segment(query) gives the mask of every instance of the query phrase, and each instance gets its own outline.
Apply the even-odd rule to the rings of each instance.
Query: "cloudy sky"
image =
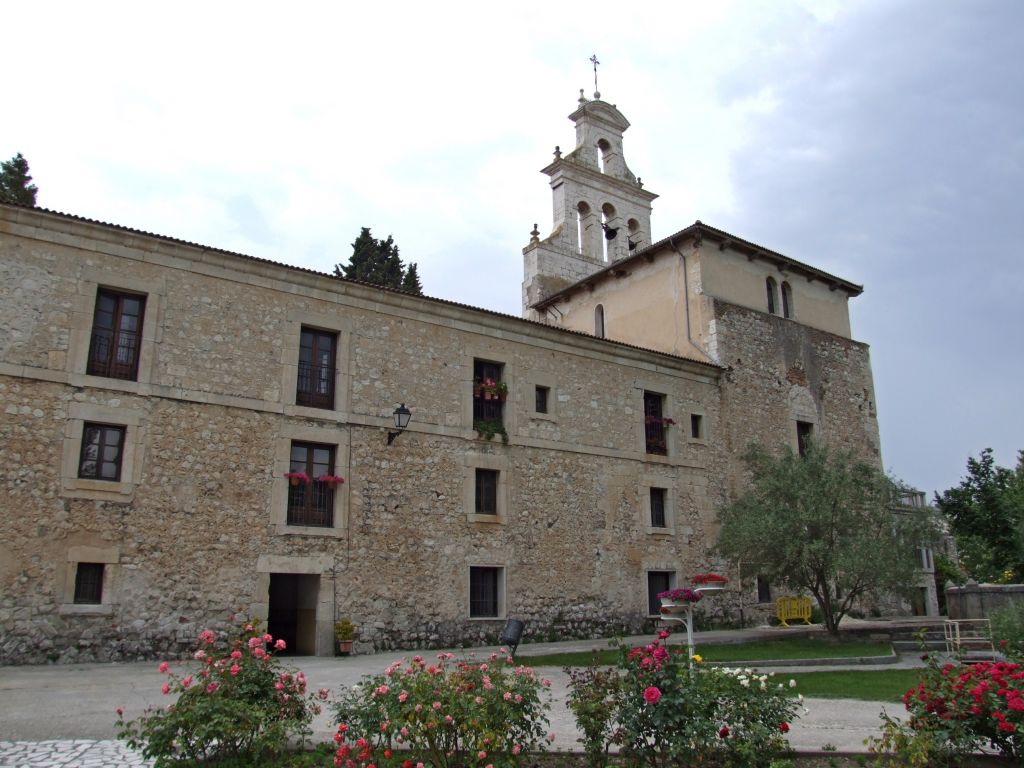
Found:
[[[6,8],[0,158],[25,153],[40,191],[40,206],[328,272],[347,259],[360,226],[394,236],[406,261],[416,262],[427,294],[519,315],[522,249],[534,222],[551,231],[551,197],[542,169],[555,147],[575,143],[569,115],[581,89],[595,90],[589,56],[598,54],[601,95],[627,115],[626,161],[658,195],[651,224],[657,240],[698,219],[866,286],[851,304],[854,337],[871,344],[885,467],[928,492],[957,484],[968,456],[992,446],[998,463],[1011,466],[1024,443],[1024,342],[1024,104],[1023,3],[1018,0],[790,0],[647,3],[360,3],[342,9],[341,3],[59,3],[40,0]]]

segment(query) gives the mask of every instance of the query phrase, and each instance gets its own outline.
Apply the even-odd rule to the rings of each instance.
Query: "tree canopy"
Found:
[[[995,465],[991,449],[984,449],[978,459],[969,456],[967,463],[967,475],[958,486],[936,495],[936,505],[948,520],[957,545],[961,562],[971,577],[982,582],[1002,582],[1019,581],[1024,575],[1024,451],[1019,452],[1016,468],[1012,470]]]
[[[920,564],[918,547],[933,540],[934,530],[927,508],[895,507],[895,483],[878,469],[848,453],[832,452],[820,444],[812,444],[802,458],[788,448],[777,454],[752,444],[742,456],[752,481],[749,490],[732,503],[718,510],[721,527],[718,549],[726,558],[775,582],[812,593],[820,607],[827,630],[836,633],[840,621],[859,598],[902,590],[913,584]]]
[[[20,152],[9,160],[0,162],[0,201],[30,206],[35,206],[38,188],[32,183],[32,177],[29,173],[29,164]]]
[[[335,275],[358,281],[366,282],[422,296],[422,289],[418,275],[416,263],[405,266],[399,257],[399,249],[390,234],[385,241],[372,237],[370,228],[363,227],[358,237],[352,244],[353,252],[348,264],[336,264]]]

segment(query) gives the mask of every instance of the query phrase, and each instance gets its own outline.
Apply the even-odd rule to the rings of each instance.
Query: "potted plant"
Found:
[[[477,397],[482,397],[486,400],[496,400],[503,401],[507,398],[508,390],[507,384],[503,382],[497,382],[491,378],[486,378],[479,385],[479,390],[475,387],[474,392]]]
[[[336,475],[325,474],[318,477],[316,481],[326,484],[329,488],[334,488],[339,485],[344,484],[345,481],[343,477]]]
[[[692,577],[690,582],[696,585],[704,585],[721,586],[729,582],[728,577],[713,573],[707,573],[705,574],[699,574]]]
[[[689,603],[694,603],[698,602],[703,598],[699,591],[686,587],[682,587],[658,593],[657,597],[661,600],[663,606],[674,606]]]
[[[284,477],[288,478],[292,486],[296,486],[300,483],[310,483],[310,479],[309,475],[301,471],[292,471],[285,473]]]
[[[661,417],[649,416],[645,418],[646,425],[659,425],[663,427],[667,427],[675,425],[676,423],[671,417]]]
[[[354,638],[355,628],[351,621],[347,617],[336,621],[334,629],[335,637],[338,644],[339,653],[346,655],[351,653]]]

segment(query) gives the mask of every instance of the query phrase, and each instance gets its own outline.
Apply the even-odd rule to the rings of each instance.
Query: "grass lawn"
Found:
[[[877,701],[901,701],[904,694],[909,688],[916,686],[924,669],[858,670],[828,672],[813,672],[788,674],[784,676],[786,680],[791,678],[796,680],[797,685],[794,691],[807,697],[826,698],[844,698]]]
[[[859,641],[849,641],[833,642],[827,639],[814,636],[725,645],[699,645],[696,652],[709,662],[807,659],[889,655],[892,651],[890,644]],[[517,654],[517,661],[532,666],[585,666],[591,664],[596,654],[600,664],[615,664],[618,658],[618,650],[608,647],[595,653],[590,651],[541,655]]]

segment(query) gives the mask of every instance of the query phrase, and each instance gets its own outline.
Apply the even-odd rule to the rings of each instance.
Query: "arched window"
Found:
[[[587,220],[591,214],[591,209],[587,203],[580,201],[577,206],[577,252],[583,254],[585,250],[584,244],[586,228],[588,224]]]
[[[609,202],[602,205],[602,228],[604,236],[603,241],[603,260],[607,263],[610,259],[610,241],[609,234],[613,238],[616,236],[617,228],[612,227],[612,223],[616,217],[616,209]]]
[[[777,314],[778,298],[777,285],[773,278],[770,277],[766,279],[766,285],[768,312],[771,314]]]
[[[786,318],[791,318],[793,312],[792,293],[791,288],[788,282],[783,282],[781,285],[781,293],[783,317]]]
[[[598,151],[597,155],[598,167],[601,173],[607,173],[606,162],[606,157],[612,146],[604,139],[600,139],[597,144]]]
[[[595,307],[595,335],[599,338],[605,338],[605,322],[603,305],[599,304]]]

